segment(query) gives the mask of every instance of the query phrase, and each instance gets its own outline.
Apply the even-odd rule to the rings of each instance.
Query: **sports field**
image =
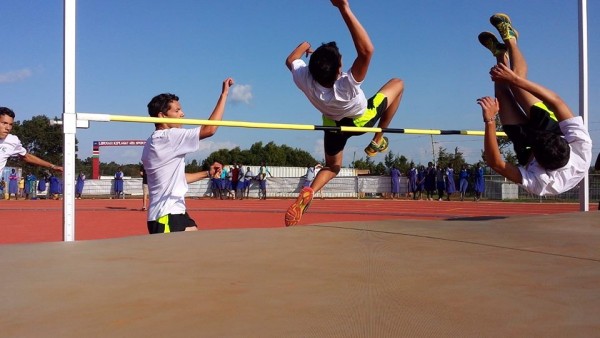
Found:
[[[13,337],[455,337],[593,337],[600,333],[600,301],[600,211],[578,212],[578,204],[372,200],[315,200],[299,226],[283,228],[283,215],[291,200],[188,200],[191,215],[205,231],[146,236],[145,213],[140,210],[141,200],[76,200],[76,242],[62,242],[62,203],[58,201],[2,201],[0,209],[4,217],[2,243],[47,242],[0,245],[0,286],[1,336]]]
[[[301,221],[300,226],[320,223],[354,221],[369,221],[410,219],[417,220],[472,219],[499,218],[517,215],[543,215],[579,211],[579,203],[528,203],[453,201],[430,201],[363,199],[320,199],[316,198]],[[292,203],[292,199],[242,200],[187,199],[188,212],[202,230],[252,228],[270,228],[283,227],[283,220],[286,209]],[[86,240],[123,237],[147,234],[146,225],[146,212],[141,211],[141,199],[112,200],[108,199],[76,199],[75,240]],[[63,202],[54,200],[0,200],[0,211],[3,215],[1,243],[17,243],[63,241]],[[598,206],[590,204],[590,210],[595,210]]]

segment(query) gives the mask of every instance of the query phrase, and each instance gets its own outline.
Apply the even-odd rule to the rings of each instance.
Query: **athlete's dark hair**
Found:
[[[541,166],[547,170],[555,170],[563,167],[568,163],[570,156],[570,148],[566,140],[559,135],[551,132],[541,131],[535,133],[533,137],[532,150],[534,156],[536,160]]]
[[[328,43],[324,43],[313,52],[310,58],[308,68],[313,78],[321,85],[328,88],[332,87],[336,80],[337,80],[339,68],[341,67],[341,55],[335,42],[330,42]]]
[[[3,115],[7,115],[12,118],[14,119],[15,118],[15,114],[14,113],[10,108],[4,107],[0,107],[0,116]]]
[[[152,100],[148,103],[147,108],[148,106],[148,112],[151,117],[157,117],[160,112],[166,113],[170,107],[170,103],[174,101],[179,101],[179,97],[173,94],[168,93],[164,93],[156,96],[152,98]]]

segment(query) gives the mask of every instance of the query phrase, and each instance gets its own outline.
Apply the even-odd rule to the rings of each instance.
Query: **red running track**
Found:
[[[301,221],[300,225],[334,222],[359,221],[372,221],[396,219],[479,219],[503,217],[517,215],[535,215],[574,212],[579,210],[579,203],[531,203],[452,201],[425,201],[366,199],[361,200],[343,199],[315,199]],[[191,199],[187,201],[188,211],[201,230],[244,228],[268,228],[283,227],[283,220],[286,209],[294,201],[290,199],[244,200]],[[76,200],[75,233],[76,240],[85,240],[113,238],[147,234],[145,212],[141,211],[141,199],[117,200],[93,199]],[[0,209],[2,219],[0,243],[23,243],[63,241],[63,202],[51,200],[0,200]],[[595,210],[596,205],[590,205],[590,210]]]

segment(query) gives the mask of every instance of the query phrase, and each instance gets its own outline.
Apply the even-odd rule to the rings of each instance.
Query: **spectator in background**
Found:
[[[213,197],[216,198],[221,198],[222,200],[221,193],[221,183],[220,183],[222,171],[222,164],[215,162],[212,167],[213,170],[208,172],[213,173],[209,176],[211,177],[210,183],[211,181],[211,190],[213,193]]]
[[[399,185],[400,171],[394,166],[393,165],[390,171],[391,187],[391,197],[392,199],[399,198],[399,190],[400,192]]]
[[[55,200],[59,200],[62,192],[62,186],[59,178],[51,173],[49,180],[49,191],[51,198]]]
[[[48,198],[47,183],[49,179],[48,174],[46,174],[38,180],[37,190],[38,196],[41,196],[43,192],[45,194],[44,198]]]
[[[482,194],[485,190],[484,171],[484,170],[480,163],[477,163],[476,167],[474,170],[474,179],[475,177],[474,186],[475,196],[474,201],[478,201],[482,198]]]
[[[229,198],[228,197],[228,186],[229,172],[226,167],[223,167],[221,172],[220,181],[220,186],[219,184],[220,189],[220,193],[221,199]]]
[[[437,165],[435,169],[436,181],[436,186],[438,194],[438,201],[442,201],[444,196],[444,191],[446,190],[445,179],[445,171],[439,166],[441,165]]]
[[[260,186],[259,187],[260,191],[259,198],[262,199],[266,200],[267,196],[267,175],[272,176],[264,161],[263,161],[259,169],[258,177]]]
[[[459,174],[459,184],[460,200],[463,201],[468,188],[468,186],[469,172],[466,164],[463,164],[463,165]]]
[[[315,167],[309,164],[306,168],[307,168],[307,170],[304,176],[303,188],[304,187],[310,187],[310,186],[316,175],[315,172]]]
[[[447,166],[445,174],[446,174],[446,184],[447,200],[450,201],[450,198],[452,194],[456,191],[456,188],[454,178],[454,170],[451,163]]]
[[[253,172],[252,172],[250,167],[247,167],[247,169],[244,175],[244,189],[242,194],[242,196],[245,190],[245,194],[246,198],[249,198],[249,193],[250,187],[252,183],[252,180],[255,178]]]
[[[242,164],[238,164],[237,169],[238,167],[238,182],[237,186],[236,195],[240,198],[238,199],[243,199],[244,195],[245,187],[245,172],[244,172]]]
[[[3,177],[2,177],[0,181],[0,198],[5,199],[6,183],[6,182]]]
[[[75,190],[75,196],[77,199],[81,199],[84,186],[86,177],[82,170],[78,176],[76,181]]]
[[[25,198],[25,178],[21,176],[18,181],[18,195],[23,198]]]
[[[18,184],[19,178],[17,174],[15,169],[13,168],[9,176],[9,181],[8,198],[10,201],[11,195],[15,194],[15,199],[18,200]]]
[[[426,171],[425,166],[421,165],[418,170],[417,175],[417,191],[414,198],[415,200],[417,199],[421,200],[422,198],[422,193],[425,189],[425,185]],[[418,194],[418,199],[417,197]]]
[[[428,162],[428,166],[426,170],[425,177],[425,182],[424,186],[426,191],[427,196],[427,200],[433,200],[434,194],[436,187],[436,170],[432,162]]]
[[[410,167],[407,173],[408,181],[407,197],[411,197],[416,200],[417,186],[417,180],[418,170],[415,168],[414,163],[411,162]]]
[[[26,177],[25,184],[25,189],[26,199],[36,199],[36,184],[37,178],[33,173],[29,173]]]
[[[239,178],[240,170],[238,165],[234,161],[234,163],[230,170],[231,183],[231,187],[230,188],[233,194],[233,199],[237,199],[238,195],[237,191],[238,191]]]
[[[124,175],[122,171],[121,167],[118,167],[117,171],[114,176],[114,197],[115,199],[124,198],[123,183],[123,179]]]

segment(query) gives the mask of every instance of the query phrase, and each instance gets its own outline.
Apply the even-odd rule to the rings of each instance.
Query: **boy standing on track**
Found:
[[[200,127],[189,129],[183,129],[181,124],[172,123],[155,123],[155,130],[145,143],[141,159],[147,175],[150,200],[147,221],[149,234],[197,230],[196,223],[189,216],[186,210],[185,195],[188,189],[188,184],[202,179],[211,177],[212,170],[194,173],[185,173],[185,155],[198,150],[200,145],[200,140],[210,137],[217,131],[218,126],[212,126],[204,125]],[[148,105],[148,112],[151,117],[167,118],[184,118],[184,113],[176,95],[166,93],[155,96]],[[223,80],[221,96],[208,120],[222,120],[229,88],[235,82],[230,78]]]
[[[497,58],[497,64],[489,71],[494,85],[496,98],[484,97],[476,101],[481,106],[485,127],[484,146],[486,162],[498,173],[516,183],[521,185],[529,192],[540,196],[560,194],[576,186],[590,169],[592,142],[581,117],[575,117],[565,102],[554,92],[527,79],[527,64],[517,44],[518,32],[513,28],[510,18],[504,14],[495,14],[489,19],[499,32],[504,43],[500,43],[492,33],[484,32],[479,35],[479,41]],[[504,130],[512,142],[519,162],[518,167],[504,161],[500,154],[496,137],[496,116],[498,112]]]
[[[26,149],[22,145],[20,140],[17,136],[10,134],[12,130],[15,116],[14,112],[10,109],[6,107],[0,107],[0,174],[6,165],[8,158],[18,155],[21,159],[30,164],[31,164],[57,171],[62,172],[64,168],[52,164],[32,154],[28,153]]]
[[[403,80],[394,78],[387,82],[374,96],[367,100],[361,86],[366,77],[374,48],[368,34],[351,10],[347,0],[331,0],[332,5],[337,7],[350,33],[356,49],[357,55],[348,72],[342,72],[342,57],[335,42],[323,44],[313,52],[308,42],[301,43],[286,59],[286,65],[292,73],[294,82],[310,101],[323,115],[323,125],[328,126],[372,127],[379,121],[378,127],[383,128],[388,127],[400,103],[404,88]],[[326,163],[310,186],[302,189],[298,198],[287,210],[285,217],[286,226],[297,224],[316,192],[339,173],[343,160],[343,150],[349,137],[364,133],[348,133],[325,131],[324,140],[325,157]],[[374,135],[373,139],[365,149],[367,156],[374,156],[388,149],[388,141],[380,131]],[[308,66],[300,57],[312,54]]]

